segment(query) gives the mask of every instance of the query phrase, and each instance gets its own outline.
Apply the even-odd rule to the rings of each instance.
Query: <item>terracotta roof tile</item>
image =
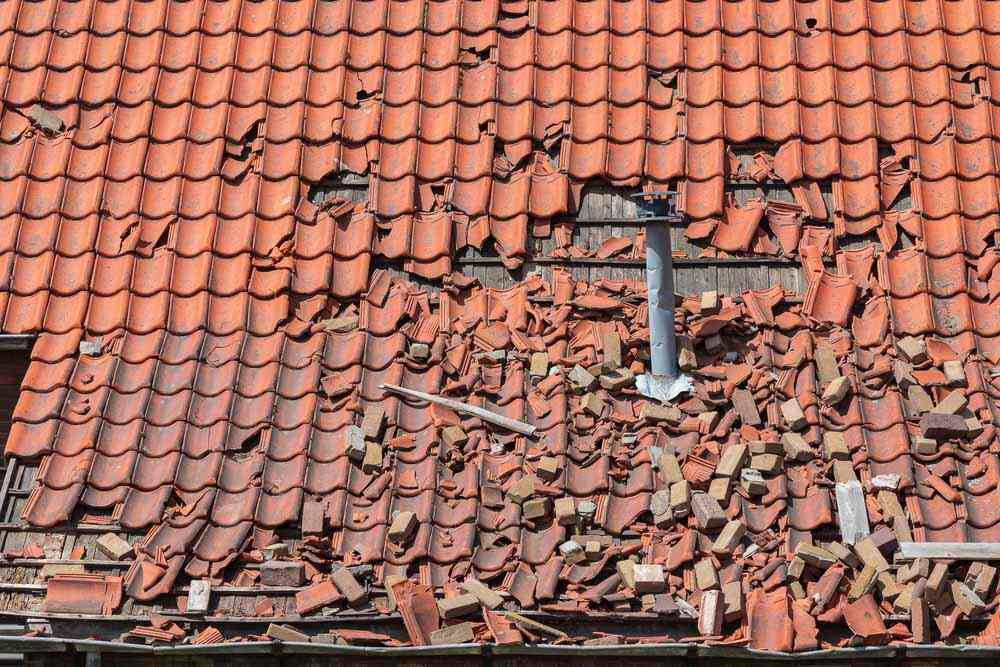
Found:
[[[6,453],[41,465],[21,519],[43,529],[93,513],[144,536],[124,584],[130,597],[151,601],[189,578],[225,578],[277,529],[298,523],[305,502],[323,509],[318,562],[375,566],[375,584],[391,575],[414,576],[392,590],[415,643],[425,643],[440,622],[430,592],[474,575],[527,607],[549,603],[587,610],[638,606],[613,564],[629,553],[666,568],[669,594],[700,605],[693,569],[713,542],[680,507],[653,516],[668,481],[657,454],[674,452],[685,484],[714,493],[720,452],[738,443],[777,442],[788,427],[778,405],[795,397],[804,411],[800,434],[815,458],[784,461],[754,489],[736,475],[719,504],[749,531],[722,578],[750,586],[739,638],[755,648],[790,650],[817,646],[815,617],[832,614],[868,643],[888,638],[875,596],[831,593],[826,610],[810,608],[788,576],[796,546],[833,539],[840,517],[830,487],[845,473],[862,482],[873,528],[898,521],[870,480],[897,474],[895,498],[916,541],[1000,541],[993,370],[1000,358],[995,238],[1000,210],[991,118],[1000,17],[994,2],[815,2],[460,2],[456,0],[357,2],[10,2],[0,14],[0,333],[38,335],[6,445]],[[481,288],[450,273],[455,252],[491,239],[507,268],[518,269],[546,220],[573,213],[589,178],[624,186],[677,187],[693,233],[717,253],[778,252],[801,263],[810,283],[800,306],[775,289],[746,293],[711,316],[685,303],[683,333],[698,346],[697,384],[677,420],[641,420],[643,400],[632,389],[594,388],[582,398],[558,374],[538,383],[526,370],[535,351],[566,372],[604,362],[603,336],[617,332],[628,368],[642,373],[646,318],[642,286],[577,283],[557,268],[550,286],[535,278],[506,291]],[[921,451],[911,381],[935,404],[947,395],[947,362],[961,361],[969,408],[983,432]],[[549,513],[534,515],[508,497],[515,482],[537,475],[532,497],[588,506],[601,555],[577,564],[561,546],[576,535]],[[383,383],[461,398],[539,429],[533,441],[384,390]],[[47,611],[117,608],[119,581],[85,576],[50,581]],[[351,459],[347,444],[367,407],[386,411],[380,463]],[[850,396],[836,406],[823,405],[815,345],[824,338],[837,347],[837,371],[851,378]],[[796,201],[735,203],[728,194],[733,181],[785,183]],[[331,176],[366,186],[364,202],[316,197]],[[909,335],[924,340],[928,357],[900,373],[898,342]],[[378,268],[388,261],[423,279],[446,282],[439,298]],[[745,424],[728,403],[738,385],[755,400],[760,424]],[[417,527],[402,543],[387,537],[397,512],[414,512]],[[719,332],[740,351],[735,362],[697,342]],[[507,636],[539,629],[487,615],[491,631]],[[327,605],[340,595],[323,572],[311,581]],[[438,432],[459,425],[467,440],[449,452]],[[848,450],[830,461],[822,438],[840,433]],[[837,586],[809,572],[803,594]],[[557,472],[542,480],[541,457],[554,457]],[[732,150],[756,150],[748,164]],[[528,302],[534,292],[555,303]]]

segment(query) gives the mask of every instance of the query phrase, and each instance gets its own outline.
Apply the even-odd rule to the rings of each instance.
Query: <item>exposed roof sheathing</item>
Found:
[[[5,453],[41,466],[22,521],[40,528],[87,520],[145,533],[123,582],[65,574],[50,591],[54,608],[99,588],[147,601],[172,594],[189,578],[257,584],[248,569],[285,530],[319,528],[291,550],[313,583],[297,608],[308,613],[351,595],[343,566],[371,565],[371,583],[389,586],[414,641],[438,628],[433,597],[474,576],[502,592],[514,610],[698,613],[700,638],[784,651],[816,648],[816,622],[846,625],[856,642],[951,638],[958,622],[993,610],[995,572],[981,564],[951,568],[949,585],[922,563],[854,586],[866,574],[852,553],[833,550],[852,496],[872,533],[861,560],[891,559],[896,540],[1000,542],[996,429],[1000,343],[994,64],[1000,60],[1000,4],[974,1],[650,1],[630,0],[6,1],[0,14],[0,333],[38,335]],[[781,254],[801,262],[810,287],[799,299],[773,288],[720,300],[687,298],[678,318],[696,388],[690,397],[653,413],[628,380],[647,366],[644,286],[620,282],[574,283],[565,271],[494,291],[450,270],[455,250],[492,239],[508,268],[521,265],[533,222],[571,213],[592,178],[627,187],[678,188],[690,235],[717,253]],[[537,427],[532,439],[386,392],[383,382],[465,400]],[[449,637],[531,637],[532,625],[485,612],[483,626],[449,628]],[[734,201],[725,187],[734,180],[784,184],[795,201]],[[343,178],[368,180],[365,202],[318,197],[315,192]],[[386,261],[444,286],[439,295],[373,267]],[[747,531],[725,548],[716,540],[729,520]],[[568,499],[581,517],[559,522],[553,502]],[[385,420],[360,438],[356,426],[380,408]],[[741,445],[755,456],[725,469]],[[982,641],[997,642],[996,618]],[[842,398],[828,397],[838,375]]]

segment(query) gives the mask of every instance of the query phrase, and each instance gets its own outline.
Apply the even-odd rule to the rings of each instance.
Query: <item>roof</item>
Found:
[[[190,578],[257,584],[255,567],[276,541],[296,539],[292,554],[317,585],[294,611],[307,614],[347,592],[329,583],[341,564],[378,588],[404,575],[442,595],[473,576],[504,592],[513,607],[568,614],[594,609],[702,614],[723,585],[742,581],[748,609],[726,640],[782,651],[815,647],[815,620],[841,622],[870,644],[917,636],[912,625],[891,625],[892,613],[914,611],[884,589],[848,600],[848,587],[862,574],[849,550],[828,576],[814,568],[787,579],[801,546],[841,541],[837,488],[857,482],[877,551],[891,558],[896,540],[1000,542],[995,431],[1000,322],[997,316],[997,170],[992,121],[1000,7],[990,2],[514,0],[36,2],[8,0],[0,12],[0,333],[37,335],[6,447],[7,455],[41,465],[21,521],[36,528],[97,523],[144,535],[130,556],[123,589],[135,601],[173,600]],[[685,300],[678,320],[696,382],[691,397],[655,414],[626,378],[646,370],[645,287],[622,281],[576,282],[562,269],[500,291],[451,271],[456,250],[492,239],[508,268],[521,266],[535,222],[573,214],[586,182],[596,179],[633,189],[678,188],[689,235],[714,255],[779,254],[801,264],[811,286],[803,296],[762,289],[720,302]],[[996,591],[981,569],[958,564],[949,575],[980,598],[935,599],[938,636],[951,636],[960,617],[981,617]],[[471,402],[538,428],[533,439],[389,392],[384,383]],[[49,587],[53,609],[116,599],[115,582],[73,574]],[[738,182],[788,186],[790,200],[736,200],[729,186]],[[631,555],[668,572],[643,591],[616,564]],[[710,498],[748,534],[726,549],[712,549],[720,526]],[[583,536],[555,519],[549,503],[569,498]],[[724,475],[722,460],[745,444],[755,456]],[[916,566],[896,582],[905,589],[932,574]],[[425,591],[407,587],[403,606],[426,604]],[[718,573],[716,587],[695,574],[704,560]],[[838,375],[844,399],[822,398]],[[335,186],[365,184],[355,202]],[[581,562],[569,542],[590,549],[596,560]],[[485,615],[494,638],[504,629]]]

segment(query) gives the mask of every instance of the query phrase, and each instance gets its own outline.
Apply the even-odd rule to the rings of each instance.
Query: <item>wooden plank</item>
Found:
[[[836,496],[840,529],[843,543],[852,545],[862,538],[870,534],[870,530],[863,489],[858,481],[853,481],[836,484]]]
[[[439,404],[463,414],[470,414],[488,422],[515,432],[530,436],[535,433],[536,427],[521,421],[515,420],[479,407],[470,405],[462,402],[391,384],[381,384],[379,388],[407,397]]]
[[[901,542],[896,556],[896,560],[914,560],[919,558],[981,561],[1000,560],[1000,542],[975,543],[953,542],[926,543],[916,542]]]

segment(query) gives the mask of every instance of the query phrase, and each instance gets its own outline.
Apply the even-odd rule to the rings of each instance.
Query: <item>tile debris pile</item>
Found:
[[[5,453],[41,465],[22,520],[38,529],[80,523],[107,526],[101,557],[129,564],[123,578],[84,571],[51,572],[43,612],[107,616],[129,598],[211,618],[214,589],[260,589],[252,616],[277,619],[266,636],[288,641],[304,636],[284,618],[399,612],[411,643],[571,641],[556,620],[586,613],[690,619],[692,639],[793,651],[833,643],[957,640],[1000,643],[995,566],[982,562],[896,561],[899,541],[1000,543],[997,400],[1000,395],[1000,262],[991,62],[997,62],[1000,4],[992,2],[473,0],[92,2],[10,0],[0,5],[0,332],[38,334]],[[668,406],[637,396],[634,377],[647,369],[647,315],[643,287],[609,280],[580,285],[558,267],[550,284],[535,275],[507,291],[486,289],[451,268],[454,251],[491,240],[508,268],[521,266],[530,234],[556,236],[556,257],[643,255],[642,236],[581,250],[555,217],[577,210],[583,186],[594,178],[629,188],[677,185],[690,239],[706,242],[709,254],[754,253],[798,258],[810,286],[800,300],[774,288],[731,298],[707,293],[683,299],[679,317],[681,366],[695,378],[694,392]],[[235,638],[158,614],[128,634],[135,641],[212,643]],[[736,180],[788,186],[792,200],[735,202],[726,189]],[[451,398],[528,425],[523,433],[392,388]],[[438,296],[377,268],[386,262],[444,286]],[[367,184],[366,202],[318,194],[348,180]],[[331,641],[384,643],[379,634],[337,631]],[[845,630],[833,641],[818,635],[825,626]],[[118,532],[145,535],[135,546]]]
[[[996,606],[996,569],[987,563],[893,562],[899,541],[1000,541],[993,405],[998,392],[982,354],[938,335],[890,335],[888,305],[879,318],[870,304],[894,300],[876,281],[866,282],[867,304],[852,281],[845,306],[836,290],[811,290],[804,301],[773,288],[733,298],[707,293],[679,301],[680,364],[695,379],[694,392],[667,406],[646,400],[635,391],[634,378],[648,366],[645,292],[625,282],[576,283],[558,268],[552,286],[535,276],[507,291],[486,289],[456,273],[436,300],[420,288],[377,271],[360,303],[326,302],[284,338],[271,362],[253,335],[213,369],[231,368],[236,380],[222,383],[239,409],[228,428],[245,439],[229,445],[222,430],[162,424],[147,410],[142,448],[116,439],[126,463],[95,465],[112,453],[92,450],[90,473],[56,473],[67,426],[54,430],[50,446],[25,516],[36,523],[108,490],[126,497],[109,517],[134,526],[142,511],[152,528],[135,549],[110,533],[97,542],[103,555],[131,563],[124,581],[69,573],[51,578],[45,608],[63,612],[116,604],[122,594],[153,601],[191,580],[177,611],[209,614],[212,585],[261,587],[253,616],[285,616],[269,586],[298,590],[283,610],[304,617],[346,610],[401,614],[412,644],[577,640],[522,611],[572,616],[593,610],[697,620],[691,639],[786,651],[817,648],[820,625],[843,623],[851,630],[839,643],[926,642],[953,637],[960,619],[985,619]],[[118,355],[77,356],[63,401],[132,401],[118,377],[136,377],[147,363],[131,353],[129,332]],[[484,419],[400,395],[397,385],[485,408],[493,417]],[[167,621],[130,632],[132,640],[175,641],[183,630]],[[158,442],[177,445],[152,461],[168,482],[156,486],[137,473]],[[257,429],[235,418],[256,401],[275,409]],[[534,434],[523,435],[493,424],[494,417],[521,421]],[[181,379],[184,367],[159,360],[159,378]],[[100,481],[103,469],[135,472],[112,486]],[[288,640],[306,635],[278,623],[267,636]],[[190,413],[198,415],[213,397],[194,391]],[[161,431],[187,427],[184,441],[169,440]],[[377,641],[340,633],[336,641]],[[24,405],[49,396],[30,391]],[[844,322],[823,316],[844,308]],[[115,412],[107,408],[100,419],[113,424]],[[80,454],[65,457],[79,470]]]

